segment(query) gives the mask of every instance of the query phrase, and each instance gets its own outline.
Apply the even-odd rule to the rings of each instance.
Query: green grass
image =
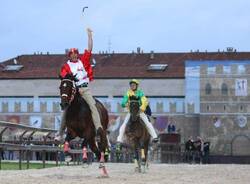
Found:
[[[1,166],[2,168],[0,169],[5,170],[19,170],[19,163],[17,162],[2,162]],[[41,163],[30,163],[29,165],[29,169],[41,169],[43,168],[43,164]],[[46,163],[45,168],[57,167],[56,166],[56,164],[48,163]],[[23,170],[27,169],[27,163],[22,163],[22,170]],[[60,167],[60,164],[59,165]]]

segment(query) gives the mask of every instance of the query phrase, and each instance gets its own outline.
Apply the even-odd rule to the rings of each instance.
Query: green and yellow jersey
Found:
[[[130,90],[132,89],[129,89],[124,96],[122,100],[121,106],[124,108],[125,108],[127,103],[129,103],[129,97],[134,96],[135,96],[139,99],[140,107],[141,111],[144,112],[148,104],[148,101],[144,94],[142,90],[138,89],[136,91]]]

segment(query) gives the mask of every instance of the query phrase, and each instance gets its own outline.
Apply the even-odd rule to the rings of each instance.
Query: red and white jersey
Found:
[[[68,66],[69,66],[71,72],[75,77],[76,75],[76,79],[78,79],[78,83],[77,81],[76,84],[77,86],[82,84],[85,83],[89,83],[89,80],[88,75],[84,67],[82,62],[78,59],[78,61],[76,62],[67,61]]]
[[[75,77],[80,81],[76,82],[76,84],[77,86],[90,81],[93,80],[93,71],[90,62],[91,54],[92,53],[86,50],[85,49],[85,53],[75,62],[69,60],[62,66],[60,75],[63,77],[64,77],[68,74],[72,74],[77,76]]]

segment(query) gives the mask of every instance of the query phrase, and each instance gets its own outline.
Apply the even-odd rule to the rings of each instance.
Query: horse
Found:
[[[96,106],[99,113],[102,126],[103,130],[100,136],[100,140],[96,141],[95,136],[96,138],[96,132],[94,124],[92,118],[90,109],[87,103],[81,96],[75,83],[77,81],[76,77],[68,73],[65,77],[60,77],[61,81],[60,88],[59,86],[60,91],[61,101],[61,108],[65,111],[64,113],[66,121],[67,133],[67,137],[68,141],[77,137],[83,138],[88,144],[92,152],[94,152],[96,156],[99,160],[99,167],[102,171],[103,176],[108,176],[104,163],[105,162],[104,153],[108,148],[107,131],[108,121],[109,123],[108,116],[108,112],[104,106],[100,101],[96,100]],[[83,154],[86,158],[86,146],[83,149]]]
[[[134,154],[135,171],[141,172],[145,173],[146,165],[147,165],[148,151],[150,139],[150,136],[147,129],[146,128],[143,121],[141,120],[139,115],[140,113],[140,106],[139,99],[135,96],[131,96],[129,99],[129,110],[131,115],[128,123],[125,130],[125,134],[128,139],[129,143],[133,150]]]

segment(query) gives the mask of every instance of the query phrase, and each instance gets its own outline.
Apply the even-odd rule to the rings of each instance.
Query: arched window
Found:
[[[211,87],[210,83],[207,83],[205,87],[205,91],[206,95],[210,95],[212,91],[212,87]]]
[[[224,95],[228,95],[228,89],[227,84],[223,83],[221,89],[221,94]]]

